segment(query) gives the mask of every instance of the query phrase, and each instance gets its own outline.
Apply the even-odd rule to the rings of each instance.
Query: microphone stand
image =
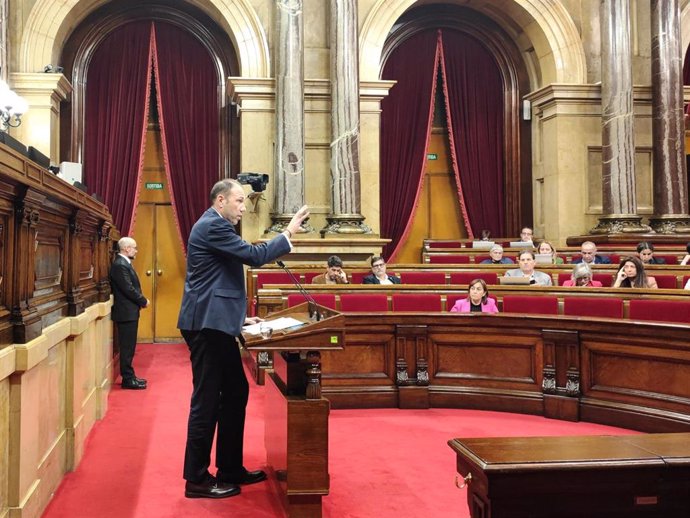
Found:
[[[277,259],[276,264],[284,270],[288,275],[301,294],[308,303],[308,310],[310,319],[317,321],[321,320],[322,316],[318,310],[318,305],[311,295],[302,285],[296,277],[286,265],[283,261]]]

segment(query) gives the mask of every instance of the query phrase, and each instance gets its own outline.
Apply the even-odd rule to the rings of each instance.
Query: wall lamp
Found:
[[[28,110],[28,104],[25,100],[10,89],[8,84],[4,80],[0,79],[0,131],[6,131],[11,127],[18,127],[21,123],[21,116]]]

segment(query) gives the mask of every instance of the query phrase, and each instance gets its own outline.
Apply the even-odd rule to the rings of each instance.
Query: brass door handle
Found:
[[[151,270],[147,270],[146,272],[146,276],[151,276],[152,273]]]
[[[158,271],[157,269],[157,275],[160,276],[161,276],[163,272],[160,268]]]

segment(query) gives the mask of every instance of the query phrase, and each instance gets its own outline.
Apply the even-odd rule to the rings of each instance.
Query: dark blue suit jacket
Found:
[[[183,297],[177,327],[182,330],[197,331],[204,329],[218,330],[233,336],[239,336],[245,319],[247,306],[243,264],[259,267],[284,255],[290,251],[290,245],[288,240],[282,233],[268,242],[257,245],[252,245],[242,240],[231,223],[220,216],[215,209],[209,208],[194,225],[189,236],[187,251],[187,270]]]

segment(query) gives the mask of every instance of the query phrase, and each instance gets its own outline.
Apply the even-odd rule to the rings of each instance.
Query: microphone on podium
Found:
[[[321,320],[322,316],[318,310],[318,305],[312,296],[302,285],[296,277],[286,265],[283,261],[277,259],[276,264],[284,270],[288,275],[301,294],[308,303],[309,317],[317,321]]]

